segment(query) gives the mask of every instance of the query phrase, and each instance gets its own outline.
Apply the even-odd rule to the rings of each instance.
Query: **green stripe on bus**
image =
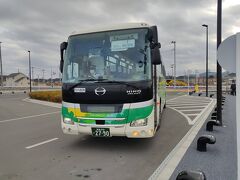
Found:
[[[151,113],[153,110],[153,105],[150,105],[152,106],[148,106],[139,108],[130,109],[126,109],[121,113],[113,113],[115,114],[109,113],[102,113],[97,115],[99,116],[93,116],[97,114],[95,113],[87,113],[87,116],[83,117],[86,118],[97,118],[101,117],[102,118],[113,117],[114,114],[114,117],[120,117],[127,118],[124,120],[107,120],[106,119],[105,124],[124,124],[129,123],[136,120],[141,119],[147,118]],[[62,107],[62,113],[63,117],[71,118],[74,122],[90,124],[95,124],[95,120],[91,119],[82,119],[80,120],[79,118],[75,117],[73,112],[68,110],[68,108],[64,107]]]

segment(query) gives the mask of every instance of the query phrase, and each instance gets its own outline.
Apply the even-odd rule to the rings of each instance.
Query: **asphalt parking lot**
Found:
[[[60,180],[71,179],[140,179],[147,179],[165,158],[188,131],[191,127],[186,118],[172,108],[166,108],[163,117],[161,127],[154,138],[148,139],[130,139],[122,137],[104,138],[94,138],[90,136],[82,135],[76,136],[66,135],[62,133],[60,125],[60,109],[23,101],[27,96],[23,94],[5,95],[0,96],[0,140],[1,144],[0,149],[0,179],[25,179],[23,180],[32,179],[56,179]],[[173,99],[178,96],[172,96]]]

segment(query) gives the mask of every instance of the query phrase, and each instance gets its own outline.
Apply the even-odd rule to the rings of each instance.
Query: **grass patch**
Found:
[[[60,91],[35,91],[37,92],[33,92],[29,93],[30,98],[35,99],[41,100],[45,101],[54,102],[60,103],[62,100],[62,92]]]

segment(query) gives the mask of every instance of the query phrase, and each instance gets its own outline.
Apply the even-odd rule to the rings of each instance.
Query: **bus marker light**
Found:
[[[153,134],[153,129],[150,129],[149,131],[148,129],[148,133],[151,137]]]
[[[146,136],[146,131],[142,130],[141,133],[142,136]]]
[[[139,136],[141,134],[137,131],[133,131],[132,134],[134,136]]]

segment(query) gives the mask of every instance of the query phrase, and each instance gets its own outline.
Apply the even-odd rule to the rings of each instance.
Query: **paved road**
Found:
[[[90,136],[82,135],[77,136],[65,135],[62,132],[60,126],[60,109],[22,101],[27,96],[23,94],[17,94],[13,95],[0,95],[0,180],[10,179],[31,180],[54,179],[61,180],[98,179],[102,180],[111,179],[117,180],[128,179],[147,179],[181,139],[191,127],[183,116],[172,109],[167,108],[163,115],[162,124],[160,129],[154,138],[150,139],[129,139],[121,137],[105,138],[94,138]],[[40,143],[45,142],[45,144]]]

